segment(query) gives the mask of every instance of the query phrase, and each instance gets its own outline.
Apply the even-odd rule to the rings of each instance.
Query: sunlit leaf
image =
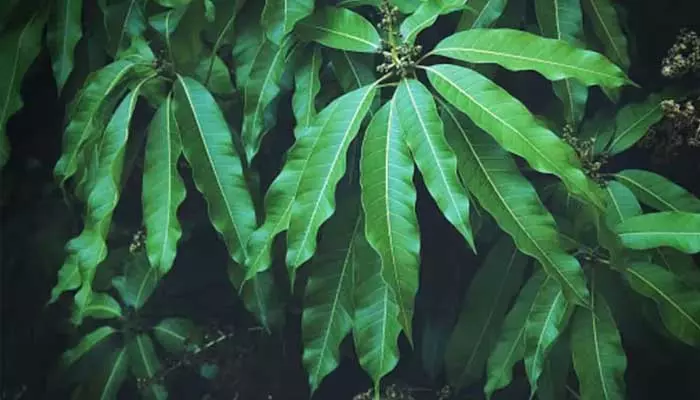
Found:
[[[371,23],[359,14],[344,8],[324,7],[318,9],[310,16],[300,21],[296,26],[295,30],[304,41],[315,41],[334,49],[362,52],[377,52],[382,48],[379,34]]]
[[[413,43],[417,35],[423,30],[433,25],[440,15],[449,13],[458,10],[462,8],[466,0],[426,0],[421,3],[416,10],[403,21],[400,26],[400,30],[401,38],[407,43]]]
[[[265,0],[265,6],[263,10],[261,23],[266,29],[267,36],[273,43],[280,44],[284,36],[291,32],[297,22],[311,14],[314,8],[314,0],[296,0],[292,1],[286,0]]]
[[[664,177],[649,171],[643,170],[628,169],[615,174],[615,179],[629,188],[641,202],[648,206],[660,211],[673,211],[700,212],[700,199],[694,196],[685,189]]]
[[[639,250],[668,246],[689,254],[700,252],[700,213],[692,213],[667,211],[642,215],[631,218],[618,225],[615,230],[624,245],[629,248]]]
[[[55,11],[51,13],[47,28],[47,43],[52,59],[52,67],[59,91],[60,92],[73,69],[75,48],[82,35],[82,19],[83,0],[60,0],[56,2]]]

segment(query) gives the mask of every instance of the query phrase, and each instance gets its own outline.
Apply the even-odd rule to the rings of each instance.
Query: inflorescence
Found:
[[[690,72],[700,72],[700,38],[696,32],[684,28],[677,37],[676,41],[668,51],[667,56],[663,59],[661,72],[664,77],[669,78],[678,78]]]
[[[403,78],[413,73],[416,66],[416,60],[420,55],[423,48],[419,45],[406,44],[400,32],[397,28],[399,24],[399,11],[398,7],[391,5],[387,0],[383,0],[380,6],[380,11],[382,18],[378,25],[384,33],[383,48],[382,54],[384,58],[384,62],[377,67],[377,71],[383,74],[395,73]]]

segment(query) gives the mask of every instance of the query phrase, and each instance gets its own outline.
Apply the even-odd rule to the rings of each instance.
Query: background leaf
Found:
[[[265,27],[268,38],[275,44],[280,44],[284,36],[291,32],[297,22],[311,14],[314,8],[314,0],[297,0],[293,1],[283,0],[266,0],[262,15],[261,23]]]
[[[607,151],[612,155],[620,153],[636,144],[640,139],[646,135],[651,126],[657,123],[663,116],[661,105],[663,98],[660,94],[651,94],[645,101],[638,103],[634,103],[627,105],[620,110],[616,116],[612,127],[608,125],[607,130],[613,135],[608,145],[607,139],[600,144],[607,144]]]
[[[323,7],[316,10],[313,15],[302,20],[296,25],[296,31],[302,40],[315,41],[332,48],[351,51],[372,53],[377,52],[381,49],[381,38],[372,24],[359,14],[347,9],[331,7]]]
[[[124,275],[113,278],[112,283],[115,288],[119,293],[122,300],[125,304],[138,310],[144,305],[157,286],[161,277],[160,271],[155,267],[149,264],[147,256],[143,251],[127,258],[124,269]]]
[[[47,43],[52,59],[52,66],[57,85],[60,93],[62,89],[73,69],[75,48],[82,35],[82,28],[81,23],[83,4],[83,0],[58,0],[49,20],[47,30]]]
[[[664,177],[653,172],[644,170],[628,169],[615,174],[615,178],[633,192],[642,203],[659,211],[671,211],[700,212],[700,199],[690,194],[687,190]]]
[[[605,55],[626,71],[629,67],[630,63],[628,46],[626,37],[622,30],[620,22],[616,11],[611,0],[581,0],[585,16],[591,23],[598,38],[602,43],[605,50]]]
[[[501,16],[509,0],[470,0],[466,9],[463,11],[456,30],[459,31],[478,28],[488,28]]]

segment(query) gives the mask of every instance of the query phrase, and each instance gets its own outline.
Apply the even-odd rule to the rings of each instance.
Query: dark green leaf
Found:
[[[145,334],[138,334],[129,341],[126,346],[128,354],[130,367],[132,374],[138,379],[149,383],[142,386],[140,391],[146,399],[167,399],[167,392],[163,386],[157,381],[152,380],[160,371],[162,367],[159,359],[157,355],[152,341],[149,335]]]
[[[323,61],[320,47],[316,45],[309,45],[304,50],[300,59],[300,63],[295,72],[295,89],[292,98],[292,107],[296,122],[295,131],[310,125],[317,113],[317,109],[315,104],[316,98],[321,88],[321,84],[319,76]]]
[[[374,68],[373,56],[368,54],[357,53],[340,50],[331,50],[328,53],[332,68],[337,79],[344,91],[348,92],[372,83],[376,80],[376,74]]]
[[[622,30],[617,13],[611,0],[581,0],[583,9],[587,17],[591,22],[598,38],[602,43],[605,50],[605,54],[613,61],[625,70],[629,68],[630,62],[628,52],[626,37]]]
[[[110,326],[105,325],[98,328],[82,337],[79,343],[74,347],[64,352],[61,356],[61,364],[63,368],[69,367],[101,343],[110,338],[113,334],[117,332],[115,329]]]
[[[324,7],[316,10],[313,15],[302,20],[296,25],[296,31],[303,40],[310,41],[315,41],[332,48],[350,51],[376,53],[382,48],[380,35],[371,23],[359,14],[347,9],[330,7]]]
[[[159,270],[155,267],[150,265],[145,252],[140,252],[128,258],[125,268],[124,275],[113,278],[112,283],[119,293],[123,303],[138,310],[144,305],[157,286],[161,275]]]
[[[689,254],[700,252],[700,214],[668,211],[642,215],[630,218],[617,226],[615,230],[626,247],[637,250],[642,250],[665,246],[672,247]]]
[[[658,122],[663,116],[661,105],[663,98],[660,94],[652,94],[644,102],[629,104],[622,108],[616,116],[612,126],[606,128],[613,136],[608,144],[607,140],[602,144],[607,144],[607,152],[614,155],[626,150],[631,147],[647,134],[650,127]]]
[[[439,16],[445,14],[461,9],[466,0],[424,0],[411,15],[404,19],[400,26],[400,32],[402,40],[409,44],[414,42],[418,34],[423,30],[433,25]]]
[[[193,322],[184,318],[167,318],[162,320],[152,328],[154,337],[168,352],[175,354],[181,354],[189,348],[196,345],[197,340],[200,336],[200,332]]]
[[[58,0],[49,20],[47,31],[47,44],[51,55],[53,72],[60,93],[74,66],[74,56],[75,48],[82,35],[82,28],[81,24],[83,0]]]
[[[457,27],[457,31],[479,28],[488,28],[501,16],[509,0],[470,0],[467,4],[467,8],[462,13],[462,15]]]
[[[659,211],[673,211],[700,212],[700,199],[694,196],[685,189],[662,176],[646,170],[641,170],[629,169],[616,173],[615,177],[618,181],[628,187],[642,203]]]
[[[314,6],[314,0],[265,0],[265,6],[263,10],[261,23],[266,29],[267,36],[273,43],[278,44],[282,43],[282,38],[292,31],[295,25],[298,21],[307,17],[313,12]]]

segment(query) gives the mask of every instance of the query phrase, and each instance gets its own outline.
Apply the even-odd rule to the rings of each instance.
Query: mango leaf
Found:
[[[164,7],[173,8],[181,7],[189,4],[194,0],[154,0],[155,2]]]
[[[262,18],[261,23],[265,29],[269,40],[278,45],[282,42],[283,37],[292,31],[297,22],[309,16],[314,11],[314,0],[297,0],[293,1],[283,0],[265,0],[265,6],[262,12]]]
[[[177,29],[185,13],[189,9],[186,7],[179,7],[161,13],[150,16],[148,20],[149,25],[156,31],[159,33],[164,41],[168,58],[174,61],[174,54],[172,36]]]
[[[554,344],[546,360],[542,373],[538,382],[538,389],[537,396],[539,400],[559,400],[567,397],[567,391],[571,390],[567,384],[571,368],[571,359],[570,342],[566,336],[562,336]]]
[[[149,335],[141,333],[135,336],[127,342],[126,346],[128,354],[130,370],[135,378],[149,383],[140,388],[141,394],[147,399],[167,399],[168,395],[163,385],[156,381],[151,382],[162,367],[159,359],[157,355],[152,341]]]
[[[595,291],[595,276],[592,281],[591,309],[578,307],[573,318],[571,330],[571,347],[575,371],[578,377],[581,399],[596,399],[609,400],[626,398],[625,392],[624,377],[627,361],[620,335],[613,316],[602,294]]]
[[[289,220],[289,228],[287,233],[288,249],[286,259],[288,267],[294,269],[299,267],[314,254],[316,247],[317,233],[320,227],[335,211],[335,188],[340,179],[344,175],[346,166],[346,155],[349,145],[355,137],[376,93],[376,84],[372,84],[346,94],[334,101],[319,113],[309,130],[318,130],[318,132],[307,136],[303,135],[298,139],[299,147],[311,146],[308,162],[299,181]]]
[[[682,187],[662,176],[646,170],[640,170],[631,169],[624,170],[615,174],[615,179],[629,188],[642,203],[659,211],[671,211],[700,212],[700,199],[694,196]]]
[[[20,92],[21,83],[26,72],[37,56],[41,48],[42,35],[47,13],[43,10],[38,10],[24,23],[12,30],[5,30],[0,37],[0,53],[4,55],[0,59],[0,71],[3,77],[0,84],[0,171],[9,158],[10,149],[6,134],[6,126],[9,119],[22,108],[23,104]]]
[[[300,59],[300,65],[296,68],[294,82],[295,86],[292,98],[292,107],[296,122],[295,131],[310,125],[317,113],[315,102],[318,94],[321,88],[320,75],[323,59],[320,47],[312,44],[305,48]]]
[[[169,352],[173,354],[181,354],[189,348],[196,345],[197,340],[201,333],[191,320],[175,317],[173,318],[166,318],[162,320],[156,325],[152,329],[153,334],[157,341]]]
[[[228,66],[220,57],[213,54],[208,57],[202,59],[194,72],[194,75],[198,81],[205,83],[205,87],[213,94],[216,95],[229,96],[235,93],[236,91],[231,78]]]
[[[376,81],[376,73],[373,67],[373,57],[368,54],[357,53],[340,50],[332,50],[327,53],[330,60],[333,71],[340,85],[346,93]]]
[[[108,44],[108,52],[112,55],[118,55],[123,51],[130,47],[132,39],[144,36],[147,26],[145,5],[145,0],[126,0],[115,2],[99,2],[104,14],[104,20]]]
[[[511,383],[513,366],[525,356],[525,345],[524,341],[526,322],[536,296],[540,288],[544,283],[554,281],[540,271],[532,275],[521,290],[512,308],[507,314],[500,331],[500,334],[487,361],[487,381],[484,388],[486,398],[490,399],[494,392],[507,386]]]
[[[114,350],[106,359],[104,363],[96,372],[96,378],[91,383],[92,394],[87,398],[98,400],[116,400],[120,389],[127,377],[129,361],[127,347],[122,347]]]
[[[606,151],[612,155],[617,154],[631,147],[641,139],[648,131],[650,127],[658,122],[663,116],[661,105],[663,98],[660,94],[652,94],[644,101],[640,103],[635,103],[627,105],[620,110],[615,118],[613,127],[607,129],[613,134]]]
[[[182,138],[183,152],[192,170],[195,185],[207,201],[210,220],[215,229],[222,235],[232,259],[241,263],[248,257],[245,245],[256,224],[256,219],[252,199],[244,177],[241,161],[234,148],[231,133],[222,113],[212,96],[200,83],[191,78],[179,76],[175,90],[174,105],[175,116]]]
[[[82,35],[82,28],[81,24],[83,0],[58,0],[49,20],[47,28],[47,43],[52,59],[52,67],[55,79],[60,93],[64,85],[73,69],[75,48]]]
[[[544,282],[538,291],[525,324],[524,340],[525,344],[525,369],[530,382],[531,394],[536,392],[539,379],[543,369],[545,361],[552,346],[557,340],[566,326],[572,310],[571,306],[566,299],[559,283],[551,279]]]
[[[497,338],[497,334],[512,298],[520,289],[527,260],[517,249],[509,237],[503,236],[491,249],[470,284],[463,302],[463,307],[446,348],[445,364],[449,383],[456,387],[465,387],[479,380],[482,376],[487,359]]]
[[[241,88],[245,86],[252,66],[257,56],[261,49],[268,41],[258,21],[253,18],[247,18],[242,20],[236,26],[235,34],[236,39],[233,45],[232,52],[236,83],[237,87]],[[262,6],[262,2],[247,3],[252,7],[255,6]],[[254,10],[249,10],[245,10],[255,16]]]
[[[105,293],[93,293],[88,303],[82,312],[82,317],[86,317],[98,319],[115,319],[123,316],[122,310],[120,304],[111,296]]]
[[[372,53],[380,51],[382,47],[379,34],[371,23],[359,14],[344,8],[324,7],[318,9],[310,16],[298,22],[295,29],[301,39],[307,41],[315,41],[328,47],[343,50]]]
[[[211,50],[212,54],[217,54],[223,46],[232,44],[236,38],[234,27],[241,10],[245,5],[247,0],[215,0],[211,3],[215,11],[214,21],[208,21],[204,27],[205,38],[210,41],[213,45]]]
[[[184,183],[177,168],[182,149],[180,134],[173,119],[172,97],[168,96],[158,109],[149,127],[144,160],[143,186],[142,191],[143,217],[147,234],[146,239],[146,249],[151,267],[157,271],[160,276],[167,274],[174,262],[177,250],[177,244],[182,234],[182,229],[177,217],[177,210],[185,198],[186,194]]]
[[[463,11],[456,30],[461,31],[479,28],[488,28],[502,15],[509,0],[471,0],[467,3],[468,7]]]
[[[618,237],[614,234],[614,230],[617,225],[628,218],[642,214],[642,210],[640,205],[634,195],[628,188],[616,181],[609,181],[606,186],[607,204],[607,208],[604,214],[604,224],[597,223],[598,237],[599,242],[611,253],[611,261],[614,267],[624,268],[625,258],[621,257],[623,252],[622,245]]]
[[[77,345],[65,351],[61,356],[61,366],[64,368],[68,368],[85,355],[91,351],[97,346],[112,337],[113,334],[117,332],[115,329],[108,325],[104,325],[83,336]]]
[[[378,393],[381,379],[395,368],[399,360],[398,338],[401,331],[401,326],[398,322],[399,314],[399,306],[396,301],[393,291],[384,279],[386,272],[382,271],[380,258],[367,242],[364,235],[360,233],[356,237],[356,251],[354,304],[355,308],[352,331],[355,349],[360,365],[368,373],[374,384],[375,393]]]
[[[360,179],[365,220],[373,222],[365,226],[365,234],[368,242],[380,256],[384,280],[392,290],[399,308],[399,322],[408,339],[412,342],[412,326],[415,295],[418,289],[420,237],[415,209],[416,205],[416,190],[413,183],[414,168],[412,158],[399,122],[399,112],[394,98],[380,109],[369,124],[363,141],[360,165]]]
[[[469,198],[457,175],[457,165],[456,158],[444,135],[444,127],[439,115],[432,95],[425,86],[415,79],[403,79],[396,91],[393,99],[405,138],[412,155],[430,193],[445,217],[462,235],[473,250],[474,244],[469,219]]]
[[[547,273],[559,282],[572,300],[581,304],[586,304],[588,293],[583,273],[577,260],[566,252],[559,242],[559,235],[554,219],[544,206],[529,181],[522,176],[509,154],[505,151],[487,135],[472,125],[451,108],[444,107],[444,119],[448,127],[446,131],[449,143],[455,150],[459,161],[460,173],[466,185],[484,209],[493,216],[499,226],[511,236],[520,251],[537,259]]]
[[[595,52],[578,48],[560,40],[545,38],[522,31],[505,29],[474,29],[456,33],[442,40],[430,54],[444,56],[472,63],[496,63],[507,69],[515,71],[533,70],[554,81],[567,78],[572,78],[588,86],[595,85],[617,87],[632,83],[622,70],[603,56]]]
[[[531,167],[538,172],[556,174],[572,193],[586,199],[599,208],[603,209],[602,191],[592,180],[588,179],[582,170],[574,150],[536,120],[523,104],[494,83],[476,72],[459,66],[443,64],[426,67],[430,81],[440,94],[449,102],[467,115],[478,126],[490,134],[506,150],[526,159]]]
[[[664,267],[679,277],[684,283],[697,289],[700,289],[700,269],[695,263],[692,256],[681,252],[674,249],[665,247],[654,249],[653,256],[654,263]]]
[[[696,347],[700,346],[700,291],[691,288],[682,282],[671,272],[654,264],[644,263],[634,263],[625,270],[625,277],[635,291],[653,300],[657,303],[664,325],[672,334],[685,343]]]
[[[149,264],[148,258],[144,252],[140,252],[128,258],[124,271],[124,275],[119,276],[112,279],[112,284],[119,293],[123,303],[138,310],[144,305],[157,286],[161,276],[159,270]]]
[[[692,213],[668,211],[641,215],[628,219],[617,226],[615,230],[625,247],[637,250],[644,250],[657,247],[668,246],[689,254],[700,252],[700,213]]]
[[[78,265],[78,258],[74,255],[69,255],[64,262],[58,272],[57,283],[52,289],[50,298],[47,304],[52,304],[59,298],[62,293],[77,289],[81,286],[82,282]]]
[[[603,44],[605,54],[614,62],[625,70],[629,68],[630,63],[628,46],[626,37],[622,30],[617,13],[611,0],[581,0],[582,5],[587,19],[591,21],[595,32],[598,38]]]
[[[399,8],[400,12],[404,14],[408,14],[412,13],[419,7],[421,3],[427,0],[389,0],[389,4],[390,3]],[[376,0],[377,4],[382,0]]]
[[[246,268],[231,261],[227,269],[229,280],[237,291],[239,296],[242,300],[246,309],[256,317],[266,332],[270,335],[274,329],[279,330],[284,326],[286,301],[283,297],[283,293],[278,286],[275,278],[274,271],[270,269],[263,271],[255,275],[249,280],[245,280]]]
[[[350,332],[352,327],[355,262],[355,237],[361,233],[362,222],[358,217],[359,206],[356,201],[350,201],[343,206],[348,212],[334,216],[323,229],[324,235],[319,245],[319,250],[308,266],[308,279],[305,290],[303,304],[304,308],[301,321],[303,352],[303,362],[307,372],[312,393],[316,390],[324,378],[338,367],[340,360],[340,344]]]
[[[433,25],[439,16],[445,14],[461,9],[467,0],[426,0],[421,3],[416,10],[401,23],[400,28],[400,33],[403,40],[407,43],[412,44],[415,40],[418,34],[423,30]]]

